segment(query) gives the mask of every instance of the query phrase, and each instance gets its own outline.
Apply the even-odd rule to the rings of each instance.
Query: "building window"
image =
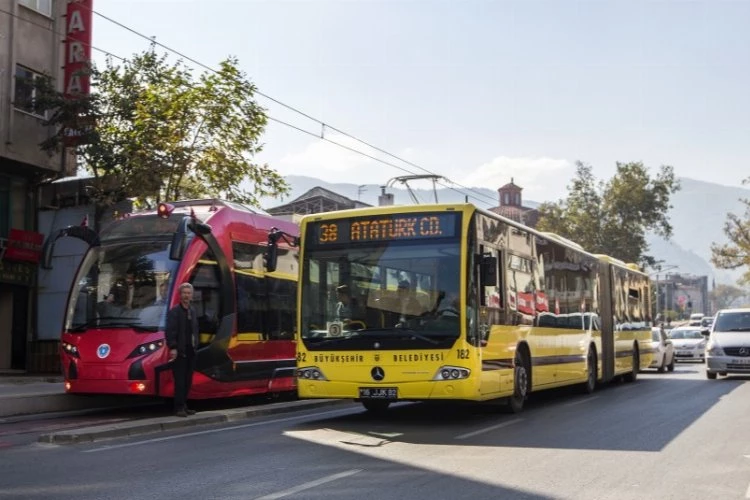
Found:
[[[52,15],[52,0],[19,0],[19,4],[36,11],[49,17],[53,16]]]
[[[36,89],[34,83],[39,79],[45,77],[23,66],[16,65],[16,79],[14,105],[16,108],[40,116],[44,116],[34,110],[34,101],[36,97]]]

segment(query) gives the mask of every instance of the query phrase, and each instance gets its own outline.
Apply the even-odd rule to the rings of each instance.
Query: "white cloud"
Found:
[[[306,148],[300,152],[288,154],[282,157],[274,166],[282,175],[297,175],[313,177],[329,182],[365,184],[370,183],[384,183],[388,178],[398,174],[390,175],[383,170],[398,172],[398,170],[332,143],[322,140],[318,140],[308,144]],[[378,157],[378,153],[353,139],[340,135],[328,135],[327,138],[348,147],[365,153],[372,156]]]
[[[448,168],[440,169],[437,164],[445,165],[446,161],[430,151],[407,148],[396,155],[467,187],[483,187],[495,190],[512,180],[524,189],[524,199],[539,201],[554,201],[565,195],[567,186],[574,172],[574,165],[568,160],[543,157],[522,157],[514,158],[499,156],[469,171],[464,170],[461,177],[457,177],[457,172]],[[318,140],[308,143],[301,151],[286,154],[272,164],[283,175],[297,175],[313,177],[330,183],[384,184],[391,178],[409,173],[323,140]],[[420,174],[425,172],[415,167],[404,164],[343,135],[331,134],[327,138],[340,144]],[[412,187],[429,188],[429,183],[422,185],[418,182]]]
[[[523,198],[538,201],[554,201],[564,196],[566,192],[566,187],[574,173],[574,165],[569,160],[542,157],[538,158],[512,158],[501,156],[495,158],[488,162],[481,165],[460,179],[451,179],[468,187],[484,187],[492,189],[496,189],[510,182],[512,177],[515,184],[523,188]]]

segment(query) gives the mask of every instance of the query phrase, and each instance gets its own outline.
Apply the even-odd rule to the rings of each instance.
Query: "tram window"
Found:
[[[263,278],[240,271],[235,272],[237,307],[237,323],[238,333],[259,333],[263,332],[263,317],[267,303],[264,296],[264,282]]]
[[[266,312],[267,319],[264,332],[268,339],[288,340],[294,338],[294,328],[296,304],[296,282],[291,280],[285,280],[273,278],[266,278],[267,294],[268,303],[271,305]]]
[[[194,286],[194,294],[192,304],[197,314],[200,334],[214,335],[218,329],[219,321],[219,314],[221,313],[220,294],[220,282],[218,266],[211,258],[209,254],[204,254],[201,260],[196,267],[191,276],[189,281]]]

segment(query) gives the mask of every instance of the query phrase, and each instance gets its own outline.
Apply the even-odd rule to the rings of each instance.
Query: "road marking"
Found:
[[[302,491],[316,487],[326,483],[356,474],[362,471],[362,469],[355,469],[331,475],[312,481],[300,485],[292,488],[258,498],[255,500],[274,500],[298,493]]]
[[[523,421],[523,418],[517,418],[496,425],[481,429],[468,433],[457,436],[455,439],[466,439],[483,433],[490,432],[497,429],[503,428],[516,423]]]
[[[746,499],[750,499],[750,485],[748,485],[748,489],[747,489],[745,497]]]
[[[583,399],[563,404],[561,406],[567,407],[582,404],[599,398],[599,396],[593,396]]]
[[[188,437],[215,433],[259,426],[264,425],[271,424],[335,414],[350,413],[352,408],[344,410],[333,410],[329,411],[283,418],[223,428],[207,430],[152,439],[129,443],[125,443],[121,444],[86,450],[82,450],[83,453],[92,453],[109,450],[165,441]]]

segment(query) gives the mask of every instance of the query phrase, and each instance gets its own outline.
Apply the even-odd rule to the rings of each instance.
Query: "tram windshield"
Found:
[[[169,241],[140,241],[135,243],[103,245],[91,248],[85,256],[74,283],[69,300],[66,317],[65,330],[71,332],[84,332],[90,328],[131,328],[137,331],[155,331],[164,329],[172,279],[179,263],[169,259]]]

